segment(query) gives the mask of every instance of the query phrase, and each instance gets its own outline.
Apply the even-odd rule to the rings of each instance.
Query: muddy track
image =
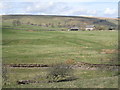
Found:
[[[37,83],[49,83],[46,81],[41,81],[29,80],[19,80],[18,79],[17,84],[24,84]]]
[[[93,64],[82,62],[76,62],[78,63],[73,66],[75,68],[88,69],[93,69],[91,70],[99,69],[103,69],[106,70],[104,69],[109,70],[115,70],[113,69],[117,70],[118,70],[118,69],[120,66],[119,64]]]
[[[84,66],[82,65],[89,66],[99,67],[102,66],[114,66],[115,67],[120,66],[120,64],[94,64],[82,62],[77,62],[77,66],[78,65]]]
[[[116,68],[120,67],[120,64],[94,64],[82,62],[78,62],[75,64],[70,66],[73,67],[78,67],[91,68]],[[5,66],[12,67],[19,67],[17,68],[21,67],[26,68],[41,67],[51,67],[54,65],[40,64],[4,64]]]
[[[28,68],[31,67],[29,68],[36,67],[50,67],[50,65],[42,64],[4,64],[5,66],[12,67],[24,67]]]

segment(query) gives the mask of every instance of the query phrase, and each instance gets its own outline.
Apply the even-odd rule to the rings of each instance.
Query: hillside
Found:
[[[2,81],[3,88],[118,88],[118,77],[120,74],[117,69],[118,63],[119,65],[118,58],[118,30],[109,31],[111,30],[101,30],[97,29],[93,31],[59,31],[62,30],[68,30],[69,27],[76,26],[80,28],[84,27],[87,25],[91,25],[106,27],[112,26],[116,26],[117,20],[113,19],[107,19],[91,17],[75,17],[53,16],[36,16],[28,15],[30,16],[23,15],[25,16],[11,15],[3,16],[2,35],[2,77],[3,83]],[[39,67],[32,67],[34,66],[41,66]],[[23,81],[26,83],[19,83]],[[49,31],[50,30],[56,30],[54,31]],[[43,31],[47,29],[48,31]],[[26,67],[26,65],[29,66],[30,67]]]
[[[106,18],[90,17],[86,17],[70,16],[50,16],[46,15],[48,16],[38,15],[4,15],[2,16],[3,22],[3,26],[4,24],[4,23],[9,25],[13,25],[12,24],[14,20],[19,20],[22,24],[24,28],[25,26],[23,25],[32,26],[30,25],[35,26],[39,26],[38,28],[42,27],[44,28],[58,30],[66,30],[71,27],[79,27],[79,28],[84,30],[84,28],[88,25],[95,25],[96,29],[99,30],[101,29],[106,30],[110,28],[110,27],[114,27],[112,28],[117,29],[117,24],[118,20],[116,19],[110,18]]]

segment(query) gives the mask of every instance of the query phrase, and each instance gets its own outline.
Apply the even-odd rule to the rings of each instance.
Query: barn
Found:
[[[115,30],[115,28],[113,27],[109,27],[108,30]]]
[[[79,31],[79,28],[77,27],[71,27],[71,28],[67,30],[69,31]]]

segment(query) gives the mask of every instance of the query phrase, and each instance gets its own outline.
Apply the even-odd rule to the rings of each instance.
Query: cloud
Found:
[[[65,12],[69,14],[67,15],[78,16],[82,16],[80,15],[85,16],[95,16],[96,15],[98,11],[97,10],[93,10],[86,8],[79,7],[79,8],[76,9],[78,10],[74,9],[69,10],[71,11],[67,11]]]
[[[87,14],[91,14],[95,15],[97,12],[97,10],[89,10],[88,9]]]
[[[4,7],[3,3],[0,3],[0,9],[3,9]]]
[[[40,1],[44,2],[48,2],[50,1],[57,2],[119,2],[119,0],[1,0],[4,2],[42,2]]]
[[[78,15],[95,15],[97,12],[97,10],[87,8],[85,7],[89,7],[88,6],[76,3],[70,3],[58,2],[60,3],[56,2],[51,2],[47,3],[47,6],[45,2],[39,3],[37,3],[37,2],[33,4],[31,8],[31,6],[27,6],[25,10],[23,11],[26,13],[32,13],[36,14],[34,13],[42,15],[40,14],[44,15],[43,14],[47,15],[45,14],[52,15],[58,15],[56,14],[61,15],[73,15],[71,16]]]
[[[7,13],[6,12],[10,10],[7,10],[11,8],[11,6],[7,3],[5,3],[1,2],[0,5],[0,15],[6,15]]]
[[[42,3],[36,2],[31,5],[28,5],[25,10],[25,12],[36,12],[34,11],[38,12],[36,11],[42,11],[48,8],[53,5],[53,2],[49,2],[48,1],[47,6],[45,2],[40,2]]]
[[[1,2],[0,5],[0,9],[5,9],[10,7],[8,3]]]
[[[52,2],[48,2],[47,4],[44,2],[40,3],[35,3],[29,6],[29,4],[24,11],[24,13],[30,13],[43,14],[47,14],[52,15],[50,14],[54,15],[55,14],[56,15],[57,14],[61,15],[59,14],[64,14],[64,12],[69,12],[67,11],[71,8],[66,4],[68,3],[62,3]],[[32,6],[32,7],[31,8],[31,6]]]
[[[108,15],[112,15],[117,14],[117,10],[116,9],[106,8],[104,12],[104,14]]]
[[[58,0],[54,1],[56,0],[45,0],[41,2],[18,2],[15,0],[13,0],[17,2],[2,2],[2,5],[0,2],[0,10],[2,7],[3,11],[4,12],[0,12],[1,15],[1,13],[8,14],[29,14],[34,15],[32,14],[37,15],[59,15],[76,16],[91,16],[108,17],[116,17],[117,15],[117,3],[110,2],[108,3],[104,2],[98,3],[100,2],[78,2],[80,0],[75,0],[76,2],[71,2],[74,1],[74,0],[69,0],[69,2],[66,1],[68,0],[63,0],[63,2],[56,2],[60,0]],[[89,0],[84,0],[87,1],[91,1]],[[47,1],[49,2],[44,2]],[[20,0],[22,1],[24,0]],[[32,0],[28,0],[30,1]]]

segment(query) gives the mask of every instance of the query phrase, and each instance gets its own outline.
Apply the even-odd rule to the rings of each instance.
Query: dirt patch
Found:
[[[119,51],[120,50],[112,49],[102,49],[101,52],[103,54],[109,54],[118,53]]]
[[[71,65],[76,63],[77,62],[73,59],[69,59],[64,62],[67,64],[71,64]]]
[[[76,64],[71,67],[76,68],[77,68],[91,70],[96,70],[100,69],[107,70],[118,70],[118,68],[120,65],[118,64],[94,64],[82,62],[77,62]]]
[[[33,30],[32,30],[28,30],[26,31],[33,32]]]

